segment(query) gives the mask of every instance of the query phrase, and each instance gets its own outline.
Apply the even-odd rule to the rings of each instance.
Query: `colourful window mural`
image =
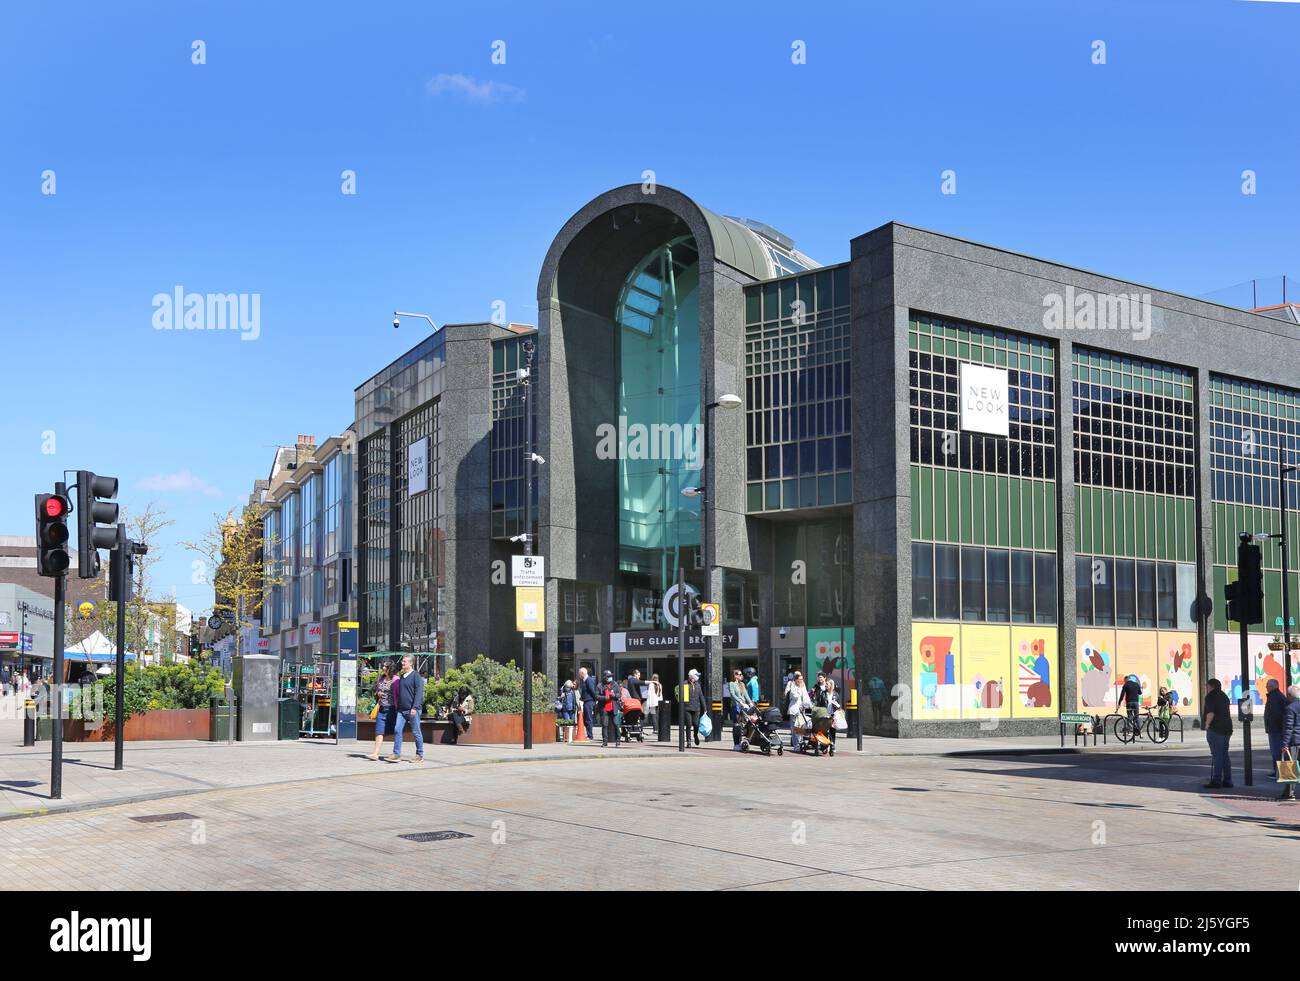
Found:
[[[1059,657],[1058,632],[1055,627],[913,622],[913,672],[912,717],[918,721],[988,719],[1050,718],[1059,713]]]
[[[1201,693],[1197,675],[1197,640],[1195,632],[1166,631],[1117,630],[1093,627],[1079,627],[1076,632],[1077,670],[1077,710],[1105,715],[1115,710],[1120,686],[1127,675],[1136,674],[1142,687],[1144,707],[1154,707],[1159,688],[1163,686],[1176,693],[1179,713],[1189,720],[1198,716]]]

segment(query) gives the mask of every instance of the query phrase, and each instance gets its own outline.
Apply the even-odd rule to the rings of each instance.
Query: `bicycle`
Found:
[[[1126,745],[1136,741],[1143,733],[1153,743],[1158,745],[1167,742],[1170,732],[1169,721],[1152,713],[1151,709],[1147,707],[1134,723],[1127,714],[1117,714],[1112,728],[1115,738],[1122,744]]]

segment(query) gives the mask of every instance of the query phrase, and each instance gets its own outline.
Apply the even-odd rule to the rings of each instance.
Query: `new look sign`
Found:
[[[962,430],[1004,436],[1008,436],[1008,375],[1006,369],[962,362],[959,366],[959,381],[961,396],[960,426]]]

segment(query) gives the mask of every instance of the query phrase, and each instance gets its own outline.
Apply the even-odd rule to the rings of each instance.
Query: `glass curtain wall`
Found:
[[[618,629],[666,628],[660,607],[663,594],[676,582],[678,566],[685,566],[688,580],[701,587],[699,498],[682,496],[683,487],[700,484],[702,459],[699,348],[699,261],[694,239],[684,235],[654,250],[632,270],[622,289],[617,308],[620,433],[626,433],[619,459],[619,578],[615,614]]]

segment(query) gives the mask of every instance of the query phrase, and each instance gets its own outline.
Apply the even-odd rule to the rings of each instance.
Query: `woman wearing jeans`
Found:
[[[393,729],[392,680],[393,671],[390,663],[386,662],[382,666],[376,682],[374,694],[377,706],[375,721],[375,744],[373,753],[368,755],[368,759],[378,761],[385,733]]]

